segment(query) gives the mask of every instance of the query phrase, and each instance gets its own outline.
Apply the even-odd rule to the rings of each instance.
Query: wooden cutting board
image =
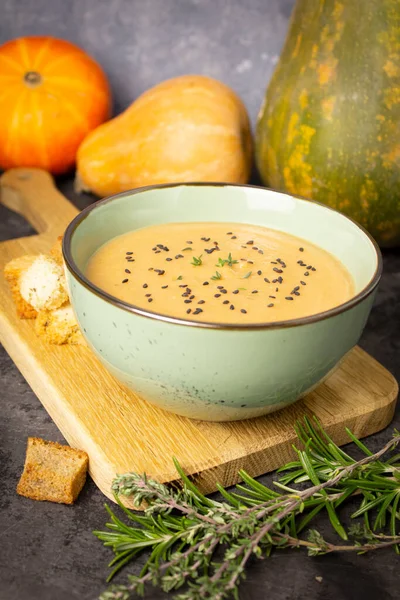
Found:
[[[242,468],[254,476],[273,470],[292,457],[291,445],[295,439],[293,426],[304,414],[317,416],[338,444],[348,441],[343,427],[349,426],[357,436],[362,437],[378,431],[388,425],[393,416],[398,390],[397,382],[386,369],[358,347],[352,350],[332,376],[303,400],[275,414],[246,421],[227,423],[213,423],[191,420],[162,411],[123,389],[104,369],[88,348],[74,346],[53,347],[35,336],[33,322],[18,319],[3,274],[3,267],[12,258],[25,254],[46,252],[78,211],[55,187],[52,179],[46,172],[32,169],[15,169],[4,174],[0,179],[1,203],[22,215],[37,229],[39,235],[7,241],[0,244],[0,340],[68,442],[73,446],[86,450],[90,458],[90,474],[104,494],[110,498],[110,485],[115,474],[131,471],[144,472],[162,482],[174,481],[177,477],[170,457],[175,456],[206,493],[214,490],[217,481],[227,487],[238,481],[237,471]],[[35,430],[26,430],[26,436],[35,434]]]

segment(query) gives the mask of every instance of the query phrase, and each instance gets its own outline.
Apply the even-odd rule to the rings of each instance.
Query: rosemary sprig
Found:
[[[202,265],[202,255],[198,256],[200,257],[196,257],[194,256],[193,255],[191,264],[194,266],[198,266]]]
[[[385,454],[394,450],[400,442],[399,431],[379,452],[373,453],[348,430],[348,435],[365,456],[360,460],[355,459],[338,447],[316,421],[305,418],[295,429],[303,448],[295,448],[297,459],[282,467],[279,481],[275,482],[277,490],[266,487],[242,471],[238,472],[244,484],[237,485],[235,491],[229,492],[218,485],[223,501],[213,500],[203,495],[184,473],[176,460],[175,465],[183,484],[181,489],[174,489],[135,473],[120,476],[114,481],[113,488],[117,501],[131,524],[127,526],[106,506],[110,519],[106,531],[94,532],[97,537],[113,549],[115,556],[109,565],[114,568],[108,579],[143,550],[152,551],[139,576],[129,575],[127,585],[112,586],[100,596],[102,600],[128,600],[136,595],[143,595],[146,584],[158,585],[165,591],[176,590],[187,584],[183,592],[174,597],[178,600],[189,600],[238,598],[238,588],[249,558],[268,556],[273,549],[305,547],[310,555],[347,551],[363,553],[392,546],[398,551],[400,540],[399,524],[400,472],[400,454],[383,461]],[[318,531],[311,529],[305,537],[301,535],[317,514],[326,510],[333,528],[345,542],[351,537],[352,543],[333,544],[325,540]],[[338,507],[351,497],[359,500],[359,506],[352,516],[364,519],[347,530],[339,520]],[[131,496],[135,504],[148,503],[143,516],[126,509],[120,501],[119,495]],[[216,563],[215,551],[222,548],[222,559]],[[390,535],[385,535],[380,531],[389,524]],[[291,485],[300,483],[303,489],[296,489]],[[376,518],[371,522],[372,513]]]

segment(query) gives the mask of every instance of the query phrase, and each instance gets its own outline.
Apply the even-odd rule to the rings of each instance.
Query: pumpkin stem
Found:
[[[30,87],[34,87],[38,85],[42,82],[42,77],[38,72],[34,71],[28,71],[24,76],[24,80]]]

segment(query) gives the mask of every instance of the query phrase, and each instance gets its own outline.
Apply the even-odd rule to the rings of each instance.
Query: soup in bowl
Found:
[[[321,382],[358,341],[370,312],[382,268],[380,252],[372,238],[358,225],[338,212],[319,204],[262,188],[225,184],[175,184],[137,189],[95,203],[78,215],[68,227],[63,240],[63,249],[71,301],[83,334],[89,345],[107,369],[123,384],[145,399],[167,410],[193,418],[218,421],[245,419],[273,412],[299,399]]]

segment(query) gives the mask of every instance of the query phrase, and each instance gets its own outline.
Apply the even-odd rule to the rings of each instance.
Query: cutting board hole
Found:
[[[35,235],[38,233],[24,217],[19,214],[8,209],[4,205],[0,204],[0,242],[12,239]]]

